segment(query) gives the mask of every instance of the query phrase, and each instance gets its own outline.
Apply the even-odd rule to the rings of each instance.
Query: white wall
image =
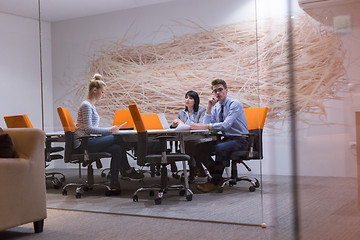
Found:
[[[3,117],[7,115],[20,114],[27,114],[30,120],[35,128],[42,128],[41,94],[40,61],[39,28],[37,20],[6,14],[0,12],[0,29],[1,33],[0,44],[1,48],[0,67],[2,91],[0,95],[0,127],[6,127]],[[51,60],[51,46],[50,23],[42,23],[42,29],[43,39],[42,44],[43,66],[44,70],[43,74],[45,126],[45,130],[52,130],[53,122],[53,117],[52,110],[53,106]]]

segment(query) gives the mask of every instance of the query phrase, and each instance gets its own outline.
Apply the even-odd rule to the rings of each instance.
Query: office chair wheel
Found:
[[[60,180],[61,182],[65,182],[65,177],[61,177]]]
[[[258,179],[255,178],[255,187],[258,188],[260,187],[260,183],[259,183]]]
[[[81,193],[76,193],[75,196],[77,199],[81,198]]]
[[[179,192],[179,196],[184,196],[186,192],[185,190],[180,190]]]
[[[106,174],[102,172],[101,175],[101,177],[104,177],[102,178],[106,177]]]
[[[160,205],[162,201],[162,199],[160,198],[156,198],[154,201],[156,205]]]
[[[62,182],[60,181],[56,178],[54,178],[53,183],[53,187],[54,189],[58,189],[62,186]]]
[[[219,193],[222,193],[224,189],[223,187],[220,187],[218,190]]]
[[[154,191],[150,191],[149,194],[150,198],[151,197],[155,195]]]
[[[111,196],[111,191],[108,189],[106,189],[105,192],[105,196]]]
[[[234,179],[233,179],[229,181],[229,186],[231,186],[231,187],[235,185],[237,185],[237,181]]]
[[[133,202],[138,202],[138,197],[139,196],[135,195],[133,197]]]
[[[59,189],[62,185],[61,183],[57,184],[53,184],[53,188],[55,189]]]
[[[64,196],[67,196],[67,190],[64,189],[62,192],[63,197]]]
[[[186,197],[187,202],[188,201],[192,201],[192,194],[188,195]]]
[[[250,192],[255,192],[256,188],[254,186],[250,186],[249,189]]]
[[[181,177],[175,172],[174,173],[173,171],[172,176],[174,179],[178,179]]]

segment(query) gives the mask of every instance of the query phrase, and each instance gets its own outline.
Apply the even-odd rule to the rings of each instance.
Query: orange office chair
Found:
[[[30,121],[27,115],[25,114],[20,114],[18,115],[12,115],[4,116],[4,119],[6,124],[8,128],[33,128],[33,126]]]
[[[60,142],[62,137],[57,136],[53,136],[47,135],[45,142],[45,167],[48,167],[50,162],[57,159],[61,159],[64,157],[57,153],[65,149],[62,147],[53,147],[52,144],[54,142]],[[31,122],[26,114],[20,114],[18,115],[12,115],[4,116],[5,122],[8,128],[34,128]],[[47,181],[51,181],[55,189],[59,189],[62,185],[65,180],[64,174],[57,172],[46,172],[45,177]],[[55,176],[60,174],[60,180]]]
[[[58,107],[57,110],[62,124],[64,129],[65,135],[65,146],[64,161],[67,163],[73,163],[80,164],[84,167],[87,167],[87,181],[84,183],[70,183],[66,184],[63,188],[62,194],[67,196],[67,188],[73,186],[77,186],[75,193],[76,198],[81,198],[82,192],[93,189],[93,187],[97,186],[101,186],[106,188],[105,196],[111,196],[111,190],[109,186],[105,184],[94,184],[93,168],[92,163],[96,163],[97,168],[102,168],[102,165],[100,159],[105,158],[111,157],[111,154],[105,152],[89,153],[87,147],[87,140],[95,136],[85,136],[80,138],[84,147],[83,152],[79,153],[75,152],[75,149],[73,148],[74,140],[75,125],[73,120],[68,109],[60,107]],[[78,171],[81,172],[80,166]]]
[[[135,129],[136,131],[136,127],[131,116],[131,114],[129,110],[116,110],[114,118],[113,125],[121,125],[126,122],[121,128],[122,129]],[[164,128],[160,119],[158,115],[156,114],[141,114],[143,120],[145,125],[146,129],[150,130],[151,129],[162,129]],[[150,171],[151,176],[156,176],[154,175],[160,176],[160,168],[154,169],[156,168],[152,165]],[[178,178],[176,174],[174,173],[177,173],[177,169],[176,164],[171,164],[171,169],[173,173],[173,176]],[[104,169],[101,174],[102,178],[106,176],[105,171],[109,169]],[[132,149],[133,150],[135,146],[131,144],[126,148],[128,149]],[[134,155],[127,152],[128,155],[134,159],[137,159]],[[144,172],[148,172],[146,170],[142,169],[140,169],[140,171]],[[108,179],[110,176],[108,173],[107,175]],[[141,113],[141,111],[139,108],[139,112]]]
[[[240,181],[247,181],[251,183],[251,186],[249,187],[249,191],[253,192],[261,186],[257,178],[252,178],[245,176],[238,176],[237,164],[243,164],[248,171],[251,171],[251,168],[244,162],[251,160],[258,160],[263,159],[262,136],[264,126],[266,118],[268,107],[261,107],[259,108],[246,108],[244,109],[247,121],[248,128],[249,132],[249,148],[245,151],[237,151],[232,153],[230,158],[231,160],[231,177],[224,181],[219,190],[219,192],[222,192],[224,187],[227,183],[231,186],[236,185]]]
[[[169,190],[180,190],[179,193],[182,197],[186,194],[186,199],[191,202],[193,193],[183,185],[170,186],[168,185],[167,166],[168,165],[177,161],[188,161],[190,158],[190,156],[182,153],[168,153],[166,144],[169,140],[171,141],[172,136],[161,136],[155,137],[155,140],[160,142],[161,153],[151,154],[149,152],[150,149],[148,145],[148,134],[145,122],[144,122],[142,113],[140,114],[139,110],[135,104],[130,104],[129,109],[137,130],[137,136],[138,138],[136,155],[137,153],[137,164],[140,166],[144,166],[148,164],[161,166],[161,181],[160,186],[144,187],[137,189],[133,196],[133,201],[136,202],[138,201],[138,193],[141,191],[150,191],[150,195],[153,196],[155,191],[159,191],[157,197],[155,200],[155,204],[161,204],[163,195],[165,193]],[[165,157],[166,162],[162,161]]]
[[[123,129],[135,129],[135,126],[129,110],[117,110],[115,113],[113,124],[114,126],[116,125],[120,125],[125,124],[120,128]]]
[[[150,130],[153,129],[164,129],[164,128],[157,114],[141,114],[143,120],[145,125],[146,129]]]
[[[143,121],[147,130],[162,129],[164,129],[164,127],[158,115],[159,114],[141,114]],[[178,169],[177,168],[176,163],[172,163],[170,164],[172,175],[174,178],[178,179],[180,178]],[[155,169],[149,170],[153,177],[155,175],[160,176],[160,166],[157,166],[155,171]],[[173,147],[173,143],[171,141],[170,146]],[[177,142],[175,142],[175,148],[177,148]],[[169,149],[169,151],[172,151],[172,149]],[[153,165],[152,168],[154,167]]]

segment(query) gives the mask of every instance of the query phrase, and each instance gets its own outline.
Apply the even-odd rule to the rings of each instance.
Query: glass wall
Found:
[[[333,217],[348,216],[357,204],[357,173],[355,115],[358,110],[359,28],[359,1],[313,3],[309,1],[265,0],[221,0],[195,0],[177,1],[111,12],[97,15],[58,20],[43,19],[39,28],[38,0],[26,1],[32,9],[32,15],[14,14],[10,8],[15,1],[1,1],[0,28],[9,37],[0,39],[6,57],[1,58],[0,69],[12,90],[1,93],[1,127],[5,115],[26,113],[35,127],[49,131],[62,129],[56,110],[58,106],[67,107],[75,120],[79,105],[86,95],[88,80],[97,72],[102,74],[108,86],[105,98],[98,103],[97,110],[101,117],[101,126],[111,126],[115,110],[127,109],[129,104],[136,103],[143,113],[162,113],[170,123],[184,106],[184,93],[189,90],[196,90],[200,96],[200,105],[205,107],[211,94],[210,81],[218,77],[227,81],[229,89],[228,96],[240,100],[245,108],[268,107],[263,134],[263,160],[246,161],[251,173],[242,165],[238,166],[239,174],[257,178],[260,186],[250,193],[248,182],[240,182],[234,186],[225,186],[223,193],[201,194],[191,185],[195,194],[191,202],[169,192],[160,206],[155,206],[151,197],[143,195],[137,203],[132,202],[132,193],[140,184],[121,181],[124,190],[121,196],[105,198],[100,191],[80,199],[91,207],[98,206],[98,211],[181,219],[263,226],[267,225],[273,239],[287,239],[320,235],[333,229],[316,224],[315,212],[324,223],[331,223]],[[68,201],[75,195],[62,196],[60,192],[50,191],[48,205],[54,207],[79,208]],[[49,16],[50,6],[41,1],[40,16]],[[57,162],[56,168],[72,169],[78,167]],[[223,177],[230,176],[230,167]],[[197,178],[199,184],[207,178]],[[88,210],[85,203],[80,210]],[[314,228],[320,229],[320,233],[314,233]],[[132,165],[136,166],[136,162],[129,158]],[[157,181],[149,178],[149,184]],[[338,196],[344,196],[339,203]],[[172,183],[179,181],[171,178]],[[110,161],[104,161],[105,167]]]

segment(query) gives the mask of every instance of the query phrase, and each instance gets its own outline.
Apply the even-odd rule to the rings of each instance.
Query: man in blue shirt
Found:
[[[221,131],[224,136],[222,140],[220,141],[215,140],[201,143],[197,145],[194,157],[197,161],[201,161],[207,168],[212,178],[209,182],[197,185],[197,189],[203,192],[210,192],[218,189],[221,184],[223,172],[231,153],[235,151],[244,150],[248,148],[248,130],[246,118],[243,106],[240,101],[227,97],[228,90],[226,82],[220,79],[212,80],[212,93],[215,95],[209,99],[204,118],[203,124],[192,124],[190,129],[208,129],[216,132]],[[215,161],[210,157],[215,151]]]

